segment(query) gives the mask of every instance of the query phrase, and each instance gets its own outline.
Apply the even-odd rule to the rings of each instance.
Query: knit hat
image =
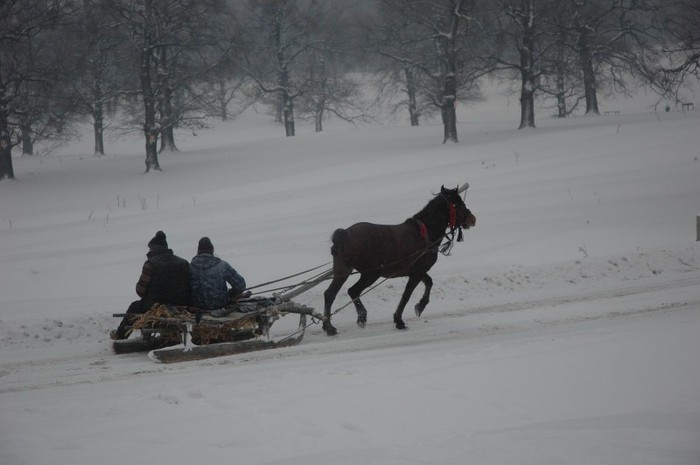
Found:
[[[168,248],[168,246],[165,233],[162,231],[158,231],[153,238],[149,241],[148,246],[150,249],[157,248]]]
[[[208,237],[203,237],[199,240],[198,247],[198,254],[206,253],[209,254],[213,254],[214,252],[214,247],[211,241]]]

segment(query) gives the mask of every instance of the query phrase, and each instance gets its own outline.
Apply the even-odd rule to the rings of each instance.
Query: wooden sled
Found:
[[[134,321],[130,329],[134,334],[129,339],[113,341],[113,351],[118,354],[148,351],[151,359],[157,362],[166,363],[203,359],[261,350],[293,346],[301,342],[304,336],[308,316],[322,320],[323,316],[315,312],[312,308],[289,301],[285,301],[275,298],[257,298],[240,301],[232,307],[206,312],[190,307],[157,305]],[[272,341],[269,336],[270,326],[281,317],[290,314],[299,314],[299,328],[288,337]],[[114,314],[116,318],[125,314]]]

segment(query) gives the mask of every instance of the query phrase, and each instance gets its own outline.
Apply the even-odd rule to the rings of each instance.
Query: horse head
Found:
[[[466,206],[460,194],[460,189],[465,191],[468,186],[466,183],[464,188],[446,189],[443,184],[440,195],[446,200],[449,206],[449,210],[450,220],[449,225],[452,230],[459,228],[468,229],[476,225],[476,218]]]

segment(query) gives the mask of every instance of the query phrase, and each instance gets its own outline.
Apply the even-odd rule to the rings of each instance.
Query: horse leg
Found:
[[[402,318],[402,316],[405,306],[410,298],[417,285],[420,281],[419,277],[412,274],[409,278],[402,296],[396,311],[395,312],[393,317],[396,328],[402,330],[407,328]]]
[[[327,289],[324,293],[324,321],[322,325],[323,330],[325,331],[327,335],[332,336],[337,334],[337,329],[331,324],[331,308],[337,294],[350,275],[346,273],[344,274],[336,275]]]
[[[373,284],[379,277],[379,275],[373,274],[365,274],[363,273],[355,284],[349,288],[348,293],[354,303],[357,313],[357,323],[359,327],[364,328],[367,321],[367,311],[360,299],[361,294],[365,289]]]
[[[432,278],[426,273],[422,280],[425,286],[424,294],[420,300],[415,306],[415,310],[416,316],[420,317],[425,308],[429,302],[430,298],[430,294],[433,283]]]

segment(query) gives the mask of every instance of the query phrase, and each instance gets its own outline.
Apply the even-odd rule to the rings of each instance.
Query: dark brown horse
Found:
[[[338,229],[332,234],[333,280],[324,294],[325,301],[323,330],[329,335],[337,335],[337,330],[331,323],[331,307],[339,291],[354,269],[360,273],[360,279],[347,291],[357,309],[357,325],[364,327],[367,320],[367,311],[360,299],[362,292],[380,278],[408,277],[408,281],[393,318],[397,329],[407,329],[402,317],[405,306],[418,283],[422,281],[425,286],[424,294],[414,309],[419,317],[428,303],[433,282],[427,273],[437,261],[440,243],[446,238],[450,243],[453,239],[445,234],[448,229],[453,238],[455,230],[467,229],[475,225],[477,219],[466,206],[459,193],[469,186],[465,185],[458,189],[446,189],[442,187],[440,192],[419,212],[399,225],[379,225],[365,222],[357,223],[346,229]]]

